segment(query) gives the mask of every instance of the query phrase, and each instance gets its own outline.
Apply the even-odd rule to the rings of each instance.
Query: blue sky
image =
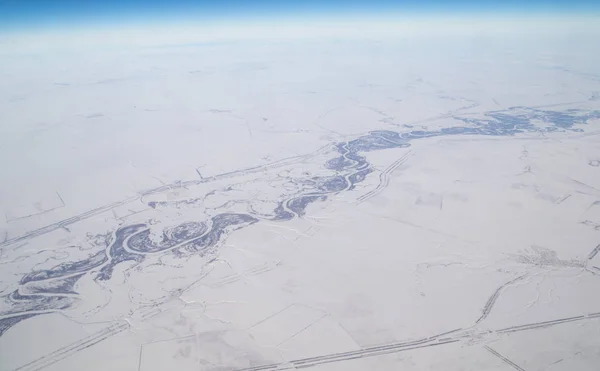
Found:
[[[497,1],[483,0],[478,1],[464,0],[395,0],[306,0],[302,1],[264,0],[86,0],[0,0],[0,24],[3,28],[40,26],[44,27],[63,26],[73,24],[89,24],[168,21],[182,19],[194,20],[251,18],[262,17],[294,17],[327,16],[395,14],[427,13],[478,14],[510,13],[539,14],[587,13],[600,10],[600,1],[592,0],[558,0],[536,1],[514,0]]]

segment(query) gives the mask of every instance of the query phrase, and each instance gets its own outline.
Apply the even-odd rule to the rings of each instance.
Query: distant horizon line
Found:
[[[76,20],[69,20],[57,18],[52,21],[37,21],[31,20],[27,22],[0,23],[0,35],[8,33],[26,33],[42,31],[84,31],[92,29],[145,27],[193,26],[236,25],[244,24],[248,25],[265,24],[323,23],[330,22],[335,23],[398,22],[408,22],[419,23],[437,21],[462,21],[466,22],[509,21],[559,21],[581,19],[592,19],[600,22],[600,8],[595,11],[549,12],[517,12],[505,11],[483,12],[446,12],[440,11],[392,12],[384,13],[362,12],[328,13],[313,14],[307,12],[255,15],[200,15],[149,17],[136,16],[106,17],[87,17]]]
[[[461,16],[446,14],[417,16],[413,14],[401,16],[391,15],[375,17],[328,17],[268,19],[238,20],[199,22],[134,23],[91,25],[45,29],[28,29],[17,32],[0,32],[0,54],[11,53],[24,53],[54,50],[95,50],[100,47],[120,48],[143,47],[166,47],[253,41],[270,42],[297,40],[323,41],[332,40],[394,40],[406,38],[475,37],[488,35],[505,37],[534,38],[541,35],[551,35],[558,38],[577,36],[600,38],[600,18],[596,15],[559,16],[555,15],[516,15],[496,14],[483,17]]]
[[[600,16],[600,2],[585,0],[569,0],[530,1],[506,0],[500,4],[491,0],[423,0],[419,1],[405,0],[315,0],[293,1],[259,0],[195,0],[172,0],[168,2],[161,0],[88,0],[84,2],[68,0],[24,0],[20,2],[0,2],[0,32],[7,31],[41,30],[139,25],[186,23],[268,22],[273,20],[286,21],[307,21],[329,19],[333,20],[362,18],[377,19],[394,17],[441,18],[471,17],[475,18],[490,17],[588,17],[592,15]]]

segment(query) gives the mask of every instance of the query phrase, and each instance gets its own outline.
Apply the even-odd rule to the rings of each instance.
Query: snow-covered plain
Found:
[[[159,41],[135,45],[74,46],[25,50],[3,38],[0,44],[0,370],[274,370],[310,367],[317,370],[596,370],[600,360],[600,74],[599,34],[564,30],[460,32],[413,32],[379,37],[292,37],[251,38],[182,43]]]

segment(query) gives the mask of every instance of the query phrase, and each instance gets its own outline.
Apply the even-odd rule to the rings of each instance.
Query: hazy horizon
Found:
[[[439,16],[459,18],[463,17],[476,18],[499,17],[526,17],[532,19],[551,16],[560,17],[570,16],[583,18],[600,15],[600,4],[595,1],[576,0],[572,1],[557,0],[549,1],[482,1],[460,0],[446,1],[436,0],[414,1],[358,0],[342,1],[336,0],[314,1],[276,1],[260,0],[238,1],[233,0],[219,1],[154,0],[150,1],[129,0],[123,1],[110,0],[70,1],[19,1],[8,0],[0,3],[0,32],[7,31],[15,32],[31,29],[50,30],[54,28],[90,28],[110,25],[113,26],[167,24],[182,22],[190,23],[219,22],[227,23],[242,22],[254,22],[292,19],[308,21],[319,19],[403,18]]]

